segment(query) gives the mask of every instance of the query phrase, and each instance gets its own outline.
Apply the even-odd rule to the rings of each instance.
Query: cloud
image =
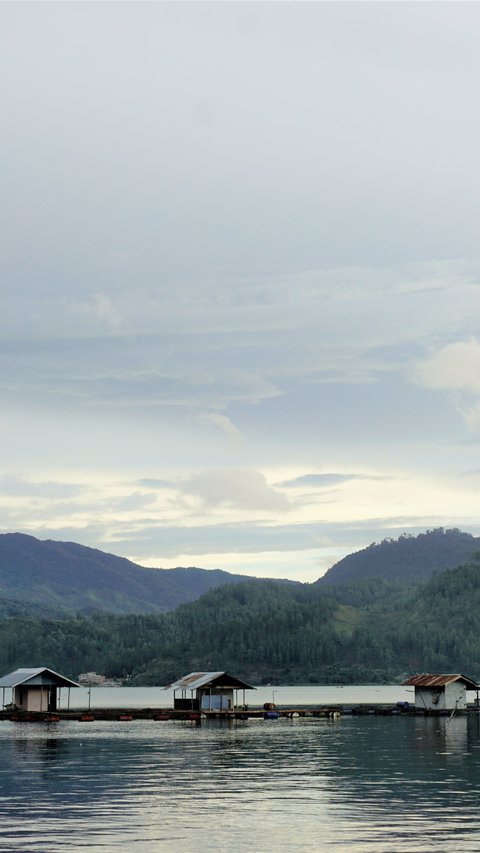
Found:
[[[417,379],[423,384],[433,389],[460,390],[475,394],[480,394],[480,341],[473,339],[451,343],[440,349],[429,358],[418,364],[416,370]]]
[[[135,492],[135,493],[124,496],[115,500],[110,499],[108,504],[110,511],[127,512],[138,510],[156,503],[156,494],[152,492]]]
[[[403,533],[415,535],[429,529],[440,527],[449,528],[455,526],[455,518],[446,520],[444,516],[426,515],[421,518],[405,515],[355,521],[288,524],[262,524],[243,522],[186,526],[176,525],[162,528],[134,526],[130,528],[126,525],[109,539],[116,552],[141,562],[141,554],[153,566],[151,554],[161,554],[164,562],[175,560],[180,554],[195,556],[222,554],[238,555],[269,552],[279,554],[312,551],[318,556],[334,547],[344,555],[364,548],[374,541],[378,542],[386,538],[396,538]],[[476,535],[480,534],[480,527],[478,523],[470,528]],[[163,566],[161,560],[156,567]]]
[[[63,482],[47,481],[37,481],[15,474],[7,474],[0,475],[0,494],[18,497],[39,498],[56,501],[82,496],[87,490],[87,486],[80,484]]]
[[[213,424],[229,436],[235,439],[241,438],[241,432],[232,422],[229,417],[218,412],[208,412],[200,415],[200,419]]]
[[[434,349],[440,336],[445,340],[473,334],[479,290],[480,264],[453,261],[401,267],[329,267],[287,273],[205,280],[201,277],[153,284],[148,280],[120,286],[113,295],[81,284],[76,295],[66,297],[27,289],[19,296],[14,289],[5,294],[0,319],[0,386],[9,398],[37,397],[84,407],[164,409],[170,407],[187,410],[232,434],[242,427],[228,409],[236,405],[256,406],[288,395],[303,382],[316,386],[379,383],[393,376],[409,377],[423,350]]]
[[[242,510],[257,511],[265,511],[275,513],[288,511],[290,506],[286,497],[268,485],[267,481],[263,474],[253,469],[233,469],[212,469],[203,471],[184,480],[181,487],[183,493],[198,498],[205,507],[227,506]]]
[[[31,529],[72,529],[101,547],[128,531],[150,528],[158,555],[183,525],[262,518],[295,522],[431,513],[445,518],[453,505],[469,524],[476,497],[473,483],[459,495],[438,470],[464,470],[473,454],[464,437],[480,424],[478,215],[480,111],[473,109],[480,62],[477,40],[480,4],[442,4],[221,4],[6,4],[1,5],[0,49],[9,85],[0,91],[2,165],[8,178],[1,187],[0,438],[6,461],[2,472],[24,472],[24,481],[3,481],[4,520]],[[87,488],[77,496],[57,482],[65,477]],[[369,470],[388,474],[389,483],[363,480]],[[234,530],[222,543],[235,556]],[[348,527],[331,528],[350,542]]]
[[[371,479],[368,475],[324,473],[325,474],[306,474],[281,483],[280,485],[287,488],[316,487],[325,488],[353,480],[366,479]]]
[[[464,405],[458,404],[457,407],[460,413],[464,419],[469,429],[473,431],[478,431],[480,428],[480,400],[470,405]]]
[[[158,490],[170,489],[172,487],[172,483],[166,479],[154,478],[141,478],[138,482],[140,486]]]
[[[81,334],[85,332],[98,336],[99,332],[105,331],[108,334],[119,334],[127,330],[127,326],[120,312],[116,307],[111,296],[100,293],[95,293],[88,299],[81,301],[72,300],[67,303],[67,309],[73,317],[81,321],[79,332]]]
[[[415,370],[414,377],[417,382],[433,390],[443,390],[448,392],[452,395],[455,407],[471,430],[477,430],[480,426],[480,342],[473,337],[466,340],[456,341],[446,345],[425,360],[418,363]]]

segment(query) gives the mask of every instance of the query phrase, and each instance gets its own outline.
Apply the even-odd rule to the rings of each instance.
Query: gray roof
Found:
[[[225,672],[219,671],[213,672],[196,672],[190,673],[177,681],[167,686],[165,689],[183,689],[196,690],[202,687],[212,685],[216,682],[215,686],[220,687],[222,686],[237,689],[256,689]]]
[[[0,678],[0,687],[15,687],[23,684],[27,684],[32,686],[81,687],[79,684],[61,675],[46,667],[41,667],[37,668],[20,668]]]

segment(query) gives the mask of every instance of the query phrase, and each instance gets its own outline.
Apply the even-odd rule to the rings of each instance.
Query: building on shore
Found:
[[[78,682],[80,686],[93,687],[116,687],[121,686],[121,683],[118,679],[108,678],[105,675],[94,672],[87,672],[78,674]]]
[[[22,711],[51,713],[57,710],[59,702],[59,693],[62,688],[80,687],[79,684],[45,667],[37,668],[20,668],[0,678],[0,687],[3,691],[3,699],[2,704],[5,708],[6,689],[11,689],[11,706]]]
[[[195,672],[187,675],[169,685],[164,689],[174,689],[174,709],[184,711],[190,710],[195,712],[208,711],[228,712],[245,706],[245,691],[257,689],[225,672]],[[241,691],[242,700],[239,704],[239,691]]]
[[[104,675],[98,674],[95,672],[86,672],[78,674],[78,683],[83,686],[102,686],[106,679]]]

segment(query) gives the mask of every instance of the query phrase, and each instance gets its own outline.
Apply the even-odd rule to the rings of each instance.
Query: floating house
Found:
[[[480,685],[471,679],[461,674],[418,674],[404,682],[404,686],[415,686],[415,711],[426,713],[449,713],[459,711],[464,711],[467,707],[466,690],[477,691],[477,698]]]
[[[174,689],[174,709],[183,711],[228,712],[245,706],[245,691],[256,689],[239,679],[224,672],[195,672],[189,674],[169,685],[164,689]],[[240,690],[243,699],[240,704],[237,697]]]
[[[21,711],[50,713],[57,710],[59,692],[61,688],[81,687],[79,684],[45,667],[38,668],[24,668],[18,669],[0,678],[0,686],[3,690],[3,706],[5,706],[5,690],[11,688],[11,700],[12,706]]]

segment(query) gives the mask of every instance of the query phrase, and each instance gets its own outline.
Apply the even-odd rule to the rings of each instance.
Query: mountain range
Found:
[[[210,590],[224,585],[249,581],[246,576],[215,569],[209,570],[192,567],[168,569],[155,569],[142,567],[124,558],[71,542],[43,541],[29,535],[18,533],[0,534],[0,616],[28,614],[53,617],[70,613],[89,613],[100,611],[116,614],[143,613],[147,614],[164,613],[186,603],[195,601]],[[320,587],[351,583],[371,577],[402,583],[413,584],[426,580],[434,573],[461,565],[480,549],[480,539],[456,529],[446,530],[440,528],[415,536],[401,535],[398,540],[386,540],[349,555],[334,565],[313,586]],[[295,585],[295,581],[277,581],[287,585]]]
[[[377,577],[389,580],[415,584],[430,577],[433,573],[458,566],[470,558],[476,551],[480,551],[480,537],[455,529],[437,528],[415,536],[403,534],[397,539],[385,539],[380,543],[374,543],[363,549],[347,556],[331,567],[317,583],[324,584],[335,584],[355,581],[370,577]]]
[[[139,567],[129,561],[71,543],[43,542],[17,533],[0,536],[0,672],[18,667],[47,665],[76,679],[78,672],[92,670],[136,684],[165,684],[191,670],[230,670],[251,683],[367,683],[401,680],[411,671],[464,672],[480,679],[480,555],[477,538],[457,530],[437,530],[368,547],[334,566],[326,576],[311,584],[255,579],[197,569],[156,570]],[[162,579],[172,576],[176,584],[162,585]],[[373,554],[369,576],[365,560]],[[167,598],[166,592],[173,589],[177,599]]]
[[[246,577],[219,570],[206,570],[195,568],[153,569],[142,567],[124,558],[71,542],[43,541],[32,536],[18,533],[0,534],[0,614],[11,615],[25,613],[42,614],[52,616],[75,612],[90,613],[94,611],[104,611],[116,614],[139,613],[162,613],[195,599],[219,585],[244,581]]]

